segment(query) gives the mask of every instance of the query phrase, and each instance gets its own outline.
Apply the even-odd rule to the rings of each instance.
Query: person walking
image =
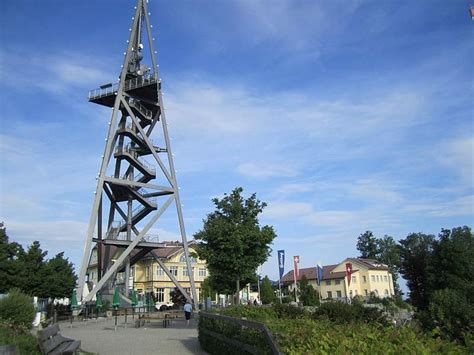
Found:
[[[192,312],[192,306],[189,301],[186,301],[186,304],[184,306],[185,317],[186,321],[186,325],[189,326],[191,314]]]

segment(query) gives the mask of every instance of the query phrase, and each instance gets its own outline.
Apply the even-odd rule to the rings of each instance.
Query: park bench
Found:
[[[59,328],[58,324],[53,324],[42,330],[38,331],[38,340],[40,349],[43,354],[49,354],[53,355],[60,354],[74,354],[80,349],[81,341],[76,340],[64,337],[59,333]]]

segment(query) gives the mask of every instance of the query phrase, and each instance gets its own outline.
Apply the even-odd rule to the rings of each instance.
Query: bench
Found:
[[[76,340],[64,337],[59,333],[59,328],[58,324],[53,324],[42,330],[38,331],[38,341],[40,349],[43,354],[49,354],[53,355],[60,354],[74,354],[80,349],[81,341]]]

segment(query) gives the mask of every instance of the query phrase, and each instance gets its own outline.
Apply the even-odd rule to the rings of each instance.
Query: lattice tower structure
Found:
[[[137,0],[124,61],[117,84],[104,84],[98,89],[89,92],[88,98],[90,102],[112,108],[112,112],[101,166],[97,178],[97,185],[86,237],[78,282],[77,293],[83,304],[92,299],[97,292],[109,293],[116,285],[116,277],[118,273],[124,273],[124,286],[122,290],[122,299],[129,301],[128,295],[131,265],[146,257],[154,257],[168,276],[194,306],[197,301],[196,292],[177,181],[164,107],[153,36],[147,0]],[[175,205],[191,288],[191,295],[186,291],[157,255],[157,249],[166,247],[166,243],[150,239],[147,234],[168,208]],[[95,242],[97,249],[98,282],[89,293],[84,292],[92,247]],[[152,133],[159,131],[160,141],[155,143],[150,137]],[[150,60],[151,68],[144,64],[146,56]]]

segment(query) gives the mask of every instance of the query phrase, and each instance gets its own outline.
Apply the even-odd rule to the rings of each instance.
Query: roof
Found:
[[[340,264],[335,264],[333,265],[329,265],[323,266],[323,280],[337,279],[341,279],[345,277],[345,272],[333,272],[331,271]],[[309,280],[316,280],[317,276],[316,275],[316,267],[309,268],[303,268],[299,269],[299,276],[298,281],[304,276]],[[293,275],[294,271],[293,269],[286,274],[282,277],[281,282],[291,282],[295,279]]]
[[[374,259],[356,258],[349,258],[345,260],[357,262],[364,265],[365,266],[369,269],[374,270],[389,270],[388,266]]]
[[[346,261],[359,263],[371,270],[389,270],[387,265],[383,264],[378,261],[373,259],[355,258],[347,258],[342,262],[338,264],[328,265],[323,266],[323,280],[339,279],[343,279],[346,275],[345,271],[337,272],[332,272],[332,270],[338,266]],[[316,270],[316,265],[315,267],[305,268],[299,269],[299,281],[304,275],[309,280],[317,280]],[[291,270],[283,276],[281,280],[283,282],[294,282],[293,270]],[[359,271],[354,267],[353,273]]]

